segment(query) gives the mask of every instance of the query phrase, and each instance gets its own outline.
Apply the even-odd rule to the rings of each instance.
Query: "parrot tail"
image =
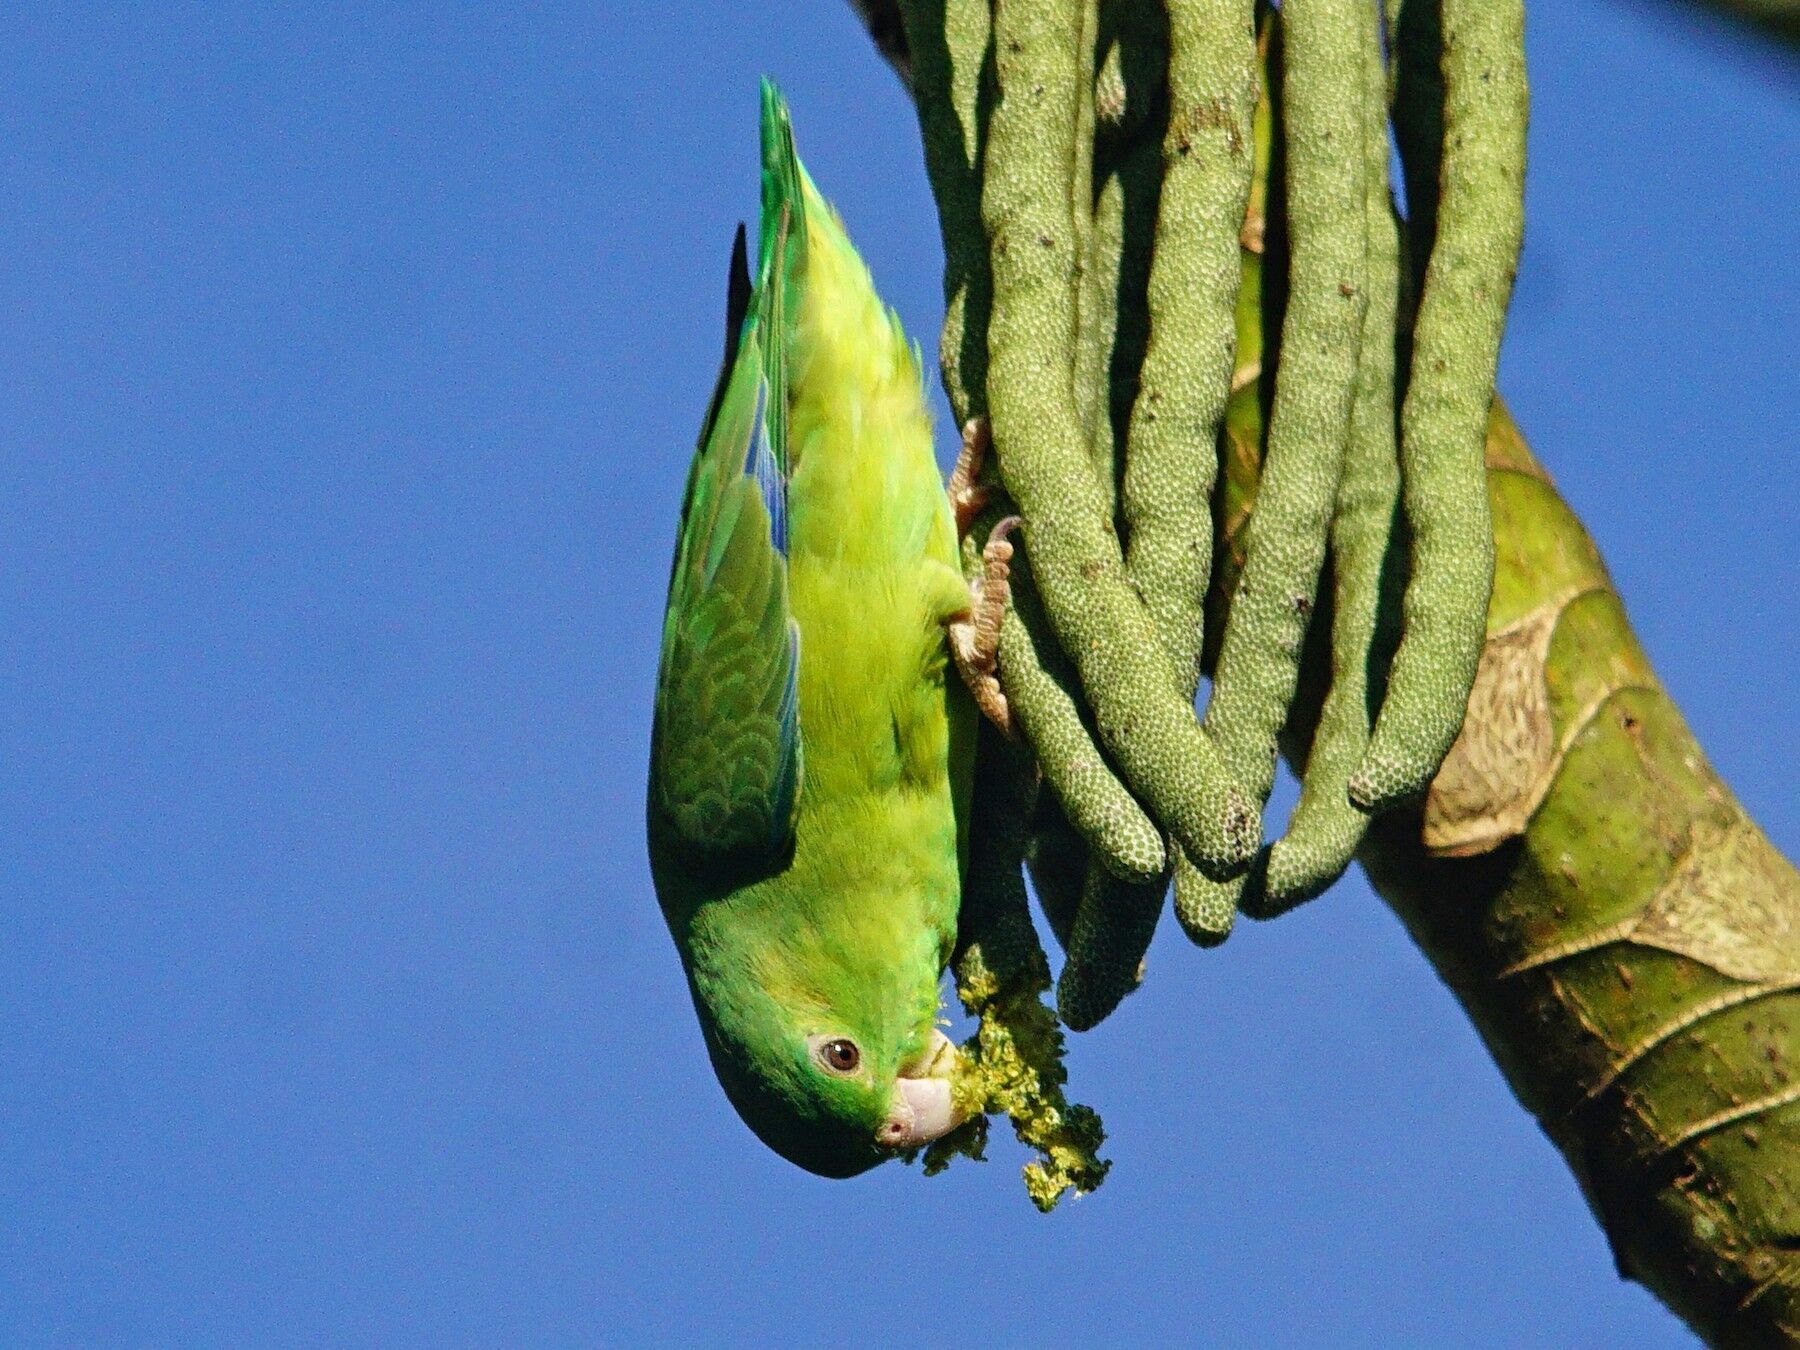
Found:
[[[779,88],[765,76],[761,83],[761,215],[759,229],[759,287],[769,280],[777,247],[782,253],[782,294],[776,298],[784,315],[791,320],[798,312],[798,287],[802,284],[807,240],[807,185],[805,172],[797,156],[788,108]]]

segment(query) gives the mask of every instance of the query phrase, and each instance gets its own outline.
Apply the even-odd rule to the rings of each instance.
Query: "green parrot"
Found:
[[[763,1142],[809,1172],[843,1178],[944,1135],[962,1121],[949,1085],[957,1052],[938,1027],[940,976],[954,946],[976,712],[952,665],[992,695],[992,640],[1004,602],[1004,532],[988,545],[987,579],[971,588],[958,567],[960,526],[980,497],[970,485],[980,445],[968,442],[949,496],[939,479],[918,359],[832,211],[797,160],[784,100],[765,80],[761,108],[762,175],[759,265],[751,288],[741,226],[732,255],[725,359],[687,479],[664,624],[651,747],[647,816],[649,852],[658,897],[681,956],[711,1061],[729,1100]]]

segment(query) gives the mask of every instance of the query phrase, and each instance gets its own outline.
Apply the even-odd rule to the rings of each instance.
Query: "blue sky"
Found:
[[[0,1082],[0,1339],[9,1344],[615,1344],[683,1340],[1077,1343],[1094,1335],[1226,1345],[1681,1346],[1686,1335],[1644,1292],[1621,1283],[1562,1163],[1510,1097],[1457,1007],[1359,879],[1299,915],[1203,955],[1165,931],[1145,990],[1071,1052],[1076,1090],[1105,1113],[1116,1169],[1102,1193],[1041,1219],[1024,1200],[1011,1141],[931,1182],[895,1165],[848,1184],[806,1177],[753,1141],[713,1083],[641,856],[641,784],[662,589],[684,463],[714,374],[730,229],[755,209],[755,77],[773,73],[791,98],[802,151],[912,332],[930,346],[940,306],[936,230],[909,112],[842,4],[759,5],[317,6],[87,5],[0,19]],[[1534,117],[1529,238],[1502,382],[1535,446],[1598,538],[1646,644],[1719,768],[1785,851],[1800,854],[1793,776],[1800,493],[1794,470],[1800,73],[1747,43],[1650,3],[1533,4]]]

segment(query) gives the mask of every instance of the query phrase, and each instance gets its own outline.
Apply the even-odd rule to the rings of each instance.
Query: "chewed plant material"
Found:
[[[1049,972],[1041,953],[1016,977],[1003,981],[974,953],[958,967],[958,994],[978,1022],[977,1033],[961,1047],[952,1086],[958,1106],[972,1114],[962,1127],[925,1148],[922,1165],[927,1176],[943,1171],[957,1155],[984,1161],[990,1113],[1007,1116],[1019,1141],[1040,1155],[1023,1169],[1027,1192],[1040,1211],[1049,1212],[1068,1191],[1080,1196],[1098,1188],[1111,1165],[1097,1155],[1105,1134],[1098,1114],[1088,1107],[1066,1101],[1063,1033],[1054,1014],[1040,996],[1050,988]]]

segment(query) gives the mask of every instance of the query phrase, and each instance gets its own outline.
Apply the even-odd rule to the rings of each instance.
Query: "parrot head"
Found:
[[[887,964],[810,951],[817,931],[750,955],[757,977],[745,979],[739,961],[731,978],[709,978],[704,954],[693,969],[692,989],[715,1073],[739,1116],[766,1145],[803,1169],[825,1177],[847,1178],[945,1135],[968,1117],[953,1101],[951,1077],[959,1052],[936,1024],[939,1007],[936,951],[919,961]]]

